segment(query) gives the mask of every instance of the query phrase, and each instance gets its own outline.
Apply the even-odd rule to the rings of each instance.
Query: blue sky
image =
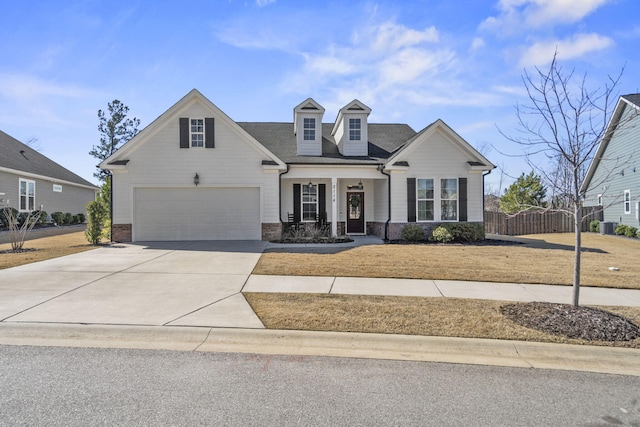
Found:
[[[130,107],[130,115],[140,118],[142,129],[195,87],[236,121],[292,121],[293,107],[310,96],[326,108],[324,120],[333,122],[338,110],[356,97],[373,109],[369,122],[408,123],[417,131],[440,118],[501,168],[486,178],[489,189],[507,185],[528,167],[521,160],[501,155],[520,151],[497,131],[517,135],[514,106],[527,100],[522,81],[523,70],[547,67],[557,47],[559,61],[565,69],[587,74],[587,85],[599,87],[625,67],[618,94],[640,93],[640,19],[640,3],[636,0],[465,0],[325,1],[274,0],[90,1],[53,1],[3,2],[0,23],[0,129],[23,142],[36,139],[35,147],[52,159],[92,182],[97,161],[87,153],[99,140],[97,112],[115,98]]]

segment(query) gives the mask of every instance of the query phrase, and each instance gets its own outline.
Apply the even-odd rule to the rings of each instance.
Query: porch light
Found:
[[[314,184],[313,185],[312,181],[309,181],[308,186],[310,188],[312,188]]]
[[[193,181],[195,185],[195,186],[199,186],[198,185],[200,182],[200,178],[197,172],[196,171],[194,178],[193,177]]]

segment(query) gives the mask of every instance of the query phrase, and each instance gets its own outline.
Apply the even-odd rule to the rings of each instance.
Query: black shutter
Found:
[[[187,118],[179,118],[180,135],[179,146],[181,148],[189,148],[190,144],[189,143],[189,119]]]
[[[464,222],[468,221],[467,206],[467,178],[459,178],[458,181],[459,190],[458,188],[459,200],[459,221]]]
[[[294,221],[296,223],[301,221],[301,184],[293,184],[293,203]]]
[[[416,178],[407,178],[407,202],[408,222],[416,222]]]
[[[214,122],[214,118],[205,118],[205,148],[214,148],[215,146],[215,139]]]
[[[326,214],[326,184],[319,184],[318,187],[318,210],[317,214],[319,219],[325,219],[325,221],[327,217]]]

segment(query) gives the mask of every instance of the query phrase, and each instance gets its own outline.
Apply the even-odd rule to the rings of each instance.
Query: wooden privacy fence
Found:
[[[526,212],[511,216],[501,212],[496,212],[484,211],[485,218],[484,222],[486,233],[506,235],[517,235],[574,232],[573,217],[560,212]],[[589,227],[589,223],[593,220],[598,220],[602,221],[603,217],[602,207],[597,206],[595,207],[583,207],[583,218],[581,230],[588,231]]]

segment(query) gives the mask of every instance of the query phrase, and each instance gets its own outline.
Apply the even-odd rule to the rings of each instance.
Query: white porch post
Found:
[[[334,175],[331,179],[331,210],[332,214],[331,229],[332,236],[335,237],[337,236],[338,208],[337,197],[338,186],[337,185],[337,179]]]

